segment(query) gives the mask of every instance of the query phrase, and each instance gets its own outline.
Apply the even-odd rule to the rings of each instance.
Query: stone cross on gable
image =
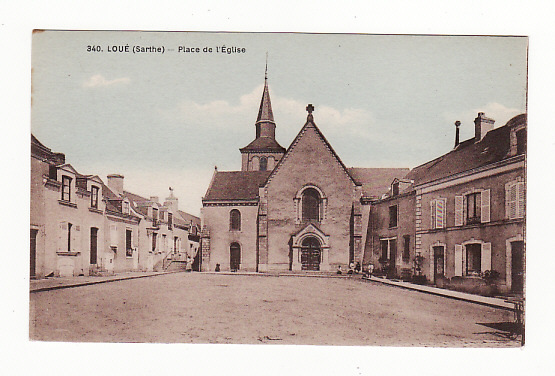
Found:
[[[312,113],[314,110],[314,106],[312,104],[308,104],[306,108],[306,110],[309,114],[313,114]]]

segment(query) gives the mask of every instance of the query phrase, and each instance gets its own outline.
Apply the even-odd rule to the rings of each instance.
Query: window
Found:
[[[91,189],[91,204],[90,204],[92,208],[98,208],[98,198],[99,188],[95,186],[92,186]]]
[[[441,228],[445,228],[445,215],[446,199],[435,199],[430,202],[431,210],[431,229]]]
[[[380,262],[391,261],[395,262],[394,261],[396,257],[397,251],[397,245],[396,238],[393,238],[389,239],[381,239],[380,241],[380,245],[381,253]]]
[[[170,229],[171,231],[173,224],[173,215],[172,213],[168,213],[168,229]]]
[[[525,210],[525,186],[524,182],[511,182],[506,185],[506,218],[511,219],[524,218]]]
[[[303,221],[320,221],[320,196],[317,190],[313,188],[309,188],[303,191],[302,198],[302,217]]]
[[[455,196],[455,226],[461,226],[465,224],[486,223],[490,222],[490,192],[489,188],[484,190],[476,190],[461,196]]]
[[[68,223],[67,240],[67,252],[70,252],[71,250],[71,234],[72,226],[74,226],[70,223]]]
[[[71,183],[72,179],[69,177],[64,175],[63,177],[62,175],[62,198],[60,198],[64,201],[70,201],[71,197]]]
[[[174,253],[178,253],[178,239],[179,239],[176,235],[174,238],[174,245],[173,249]]]
[[[267,169],[267,167],[268,161],[266,157],[261,157],[260,159],[259,170],[262,171],[266,171]]]
[[[392,195],[394,196],[399,195],[399,182],[395,182],[392,186]]]
[[[153,253],[156,252],[157,240],[157,233],[152,233],[152,251]]]
[[[480,193],[474,193],[466,195],[466,208],[467,206],[466,215],[466,219],[467,217],[466,224],[481,223],[481,197]]]
[[[398,217],[398,209],[396,205],[394,206],[390,206],[389,209],[389,228],[392,228],[397,227]]]
[[[126,255],[127,257],[131,257],[133,256],[132,241],[132,230],[130,229],[126,229]]]
[[[518,155],[525,154],[527,145],[527,138],[526,129],[522,129],[516,132],[517,146],[517,153]]]
[[[241,229],[241,214],[239,210],[235,209],[232,209],[230,213],[230,230],[233,231],[240,231]]]
[[[481,244],[469,244],[465,246],[466,250],[466,275],[480,275],[481,271],[481,262],[482,264],[481,255],[482,251],[481,248]]]
[[[408,261],[410,258],[410,235],[404,235],[403,238],[404,244],[403,253],[402,255],[403,261]]]
[[[129,215],[130,213],[130,203],[126,201],[123,201],[122,204],[122,210],[123,214]]]
[[[57,180],[57,168],[55,165],[51,164],[49,166],[49,171],[48,175],[49,179],[53,180]]]
[[[153,225],[156,226],[158,222],[158,209],[153,207]]]

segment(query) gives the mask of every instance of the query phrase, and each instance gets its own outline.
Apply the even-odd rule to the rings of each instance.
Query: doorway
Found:
[[[517,293],[522,293],[524,286],[524,241],[516,241],[511,243],[511,288],[512,292]]]
[[[36,229],[31,229],[30,232],[30,278],[34,278],[36,275],[36,247],[38,230]]]
[[[235,272],[236,271],[240,269],[241,257],[241,252],[240,245],[237,243],[232,243],[230,246],[230,270]]]
[[[98,228],[92,227],[90,229],[90,264],[92,265],[96,265],[97,263],[98,240]]]
[[[434,280],[444,278],[445,273],[444,268],[445,253],[444,246],[435,246],[433,247],[434,257]]]
[[[309,237],[304,239],[302,243],[301,254],[301,258],[302,270],[320,271],[321,253],[321,248],[320,243],[315,237]]]

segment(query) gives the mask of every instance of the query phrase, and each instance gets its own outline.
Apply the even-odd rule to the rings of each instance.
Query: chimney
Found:
[[[479,112],[477,117],[474,121],[475,125],[475,142],[478,142],[483,139],[487,132],[491,131],[494,127],[495,120],[486,117],[484,112]]]
[[[155,203],[159,203],[159,197],[157,196],[150,196],[150,201]]]
[[[460,130],[459,128],[461,124],[461,122],[457,120],[455,123],[456,128],[455,141],[455,148],[459,145],[460,141]]]
[[[117,194],[119,195],[123,195],[123,184],[124,176],[120,174],[112,174],[107,176],[108,180],[108,187]]]

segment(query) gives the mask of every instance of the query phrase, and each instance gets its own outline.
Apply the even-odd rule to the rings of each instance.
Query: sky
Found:
[[[527,37],[489,37],[331,34],[131,32],[86,32],[46,31],[32,34],[32,133],[50,149],[66,154],[66,161],[83,174],[95,174],[105,180],[107,174],[118,173],[125,175],[124,189],[145,196],[167,197],[170,185],[179,199],[180,209],[199,216],[201,202],[216,166],[220,171],[241,170],[240,149],[255,139],[255,123],[263,87],[266,58],[268,53],[268,81],[276,126],[276,140],[287,148],[306,120],[306,104],[315,105],[314,120],[347,167],[414,167],[451,150],[454,144],[455,120],[461,121],[461,140],[474,137],[474,117],[479,111],[496,120],[495,126],[503,126],[511,117],[526,111],[527,61]],[[164,47],[164,53],[132,53],[133,46]],[[245,49],[242,53],[222,53],[215,50],[224,46]],[[178,52],[180,48],[200,48],[200,53]],[[131,52],[108,52],[127,46]],[[101,51],[87,51],[87,46],[100,46]]]

